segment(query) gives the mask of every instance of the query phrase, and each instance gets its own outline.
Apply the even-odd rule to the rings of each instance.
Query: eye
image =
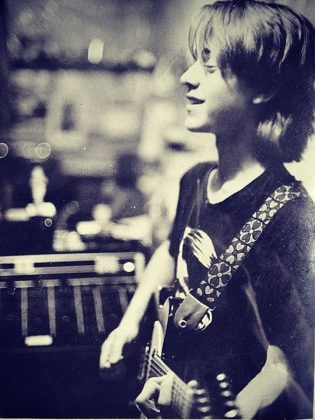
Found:
[[[204,67],[208,73],[213,73],[218,69],[217,66],[212,65],[208,64],[204,64]]]
[[[209,61],[211,54],[211,52],[209,48],[205,48],[202,50],[202,54],[201,54],[203,62],[205,63]]]
[[[211,52],[209,48],[204,48],[202,51],[202,60],[204,67],[208,73],[214,73],[217,69],[217,67],[213,61],[213,58],[211,58]]]

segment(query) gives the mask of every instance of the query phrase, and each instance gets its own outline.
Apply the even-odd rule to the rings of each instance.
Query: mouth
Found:
[[[198,105],[203,103],[205,101],[198,98],[187,95],[186,97],[188,101],[188,104],[193,105]]]

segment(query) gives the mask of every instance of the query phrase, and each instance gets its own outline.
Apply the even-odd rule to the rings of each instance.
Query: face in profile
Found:
[[[181,83],[187,87],[188,91],[186,96],[187,100],[185,125],[187,129],[197,132],[211,132],[218,135],[233,131],[239,129],[246,116],[247,119],[252,111],[252,95],[250,91],[244,84],[239,81],[235,75],[230,72],[223,74],[218,65],[215,50],[215,42],[213,42],[213,48],[204,48],[201,53],[202,57],[197,57],[194,62],[181,77]]]

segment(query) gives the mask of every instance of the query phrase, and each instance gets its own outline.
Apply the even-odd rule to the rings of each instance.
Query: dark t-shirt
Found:
[[[292,370],[294,379],[308,397],[312,399],[313,375],[313,336],[314,274],[311,257],[314,238],[314,205],[307,195],[289,202],[276,214],[231,280],[218,300],[213,316],[213,321],[207,329],[201,332],[190,332],[176,331],[172,339],[166,336],[165,353],[174,353],[174,369],[180,369],[181,362],[190,360],[181,373],[187,380],[192,379],[201,366],[203,372],[215,374],[221,371],[228,373],[232,379],[235,392],[239,392],[261,369],[266,359],[266,349],[262,336],[266,338],[268,343],[278,346],[284,352]],[[207,197],[207,181],[214,164],[202,163],[189,170],[181,180],[177,211],[170,237],[170,253],[180,265],[184,259],[187,266],[189,286],[194,288],[207,274],[207,270],[181,242],[186,227],[197,228],[206,233],[212,242],[216,255],[220,255],[246,222],[272,192],[281,185],[296,182],[282,165],[271,167],[239,192],[216,204],[209,204]],[[252,302],[248,297],[248,290],[251,290]]]

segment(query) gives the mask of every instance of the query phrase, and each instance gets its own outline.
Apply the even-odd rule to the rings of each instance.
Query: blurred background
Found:
[[[217,158],[213,142],[209,142],[209,136],[189,133],[184,127],[185,107],[185,92],[179,83],[179,77],[187,67],[187,33],[192,15],[206,0],[0,0],[0,167],[0,338],[4,344],[5,352],[0,362],[2,369],[0,415],[11,417],[133,417],[134,411],[125,404],[127,391],[107,382],[107,391],[103,394],[104,382],[98,382],[97,359],[100,344],[109,331],[117,325],[136,284],[136,275],[157,245],[166,238],[175,212],[180,176],[196,162]],[[302,181],[315,200],[315,139],[311,140],[301,162],[288,165],[289,170]],[[96,316],[97,331],[88,335],[88,324],[83,324],[82,298],[92,290],[95,311],[106,302],[110,308],[104,327],[102,319]],[[60,287],[63,314],[61,324],[71,323],[72,310],[79,339],[73,332],[56,344],[56,304]],[[315,23],[314,0],[281,0],[301,13]],[[33,301],[36,314],[32,337],[46,337],[41,341],[27,340],[32,319],[30,310]],[[43,342],[53,335],[55,350],[43,356]],[[61,294],[74,291],[74,303],[66,314],[64,308],[68,301]],[[58,276],[55,284],[47,283],[47,297],[40,295],[41,282]],[[79,269],[90,261],[92,269],[85,271],[85,284],[76,280],[83,277]],[[122,402],[108,402],[113,389],[122,395]],[[50,396],[42,392],[48,376],[52,376]],[[116,288],[112,295],[102,288],[108,279]],[[44,368],[41,379],[29,385],[34,372]],[[93,347],[93,357],[87,356],[78,344]],[[48,316],[49,334],[45,334],[43,316],[46,309]],[[61,374],[71,365],[72,380],[65,379]],[[15,324],[18,331],[9,343],[7,338],[13,331]],[[83,365],[87,366],[86,375],[77,376]],[[70,260],[68,274],[64,276],[64,267]],[[11,394],[18,395],[19,405]],[[57,356],[59,347],[63,357]],[[41,314],[38,309],[44,301]]]
[[[42,167],[47,189],[44,200],[54,203],[58,227],[75,228],[74,222],[93,219],[93,210],[96,204],[112,205],[109,190],[118,170],[135,172],[135,184],[144,197],[135,213],[149,215],[152,230],[146,240],[160,242],[167,233],[175,209],[178,177],[190,166],[200,159],[205,160],[211,156],[211,151],[202,136],[193,136],[186,131],[183,125],[185,110],[184,90],[179,86],[179,77],[186,67],[188,26],[192,12],[203,2],[133,0],[125,1],[82,0],[46,1],[35,0],[27,1],[1,2],[3,26],[2,51],[2,72],[4,76],[2,89],[0,161],[10,183],[10,196],[4,206],[8,218],[17,216],[11,208],[22,208],[32,201],[30,184],[31,172],[35,166]],[[107,217],[105,206],[98,206],[97,217]],[[118,164],[121,155],[125,164]]]
[[[179,84],[179,77],[186,67],[187,55],[187,33],[191,16],[205,1],[162,0],[157,2],[152,0],[23,0],[8,1],[3,0],[1,4],[1,46],[0,169],[8,180],[2,200],[3,209],[23,207],[32,201],[30,183],[32,169],[37,165],[42,168],[47,190],[44,199],[53,203],[57,211],[57,224],[67,227],[69,220],[93,220],[93,207],[98,204],[110,205],[110,183],[116,176],[119,157],[126,154],[124,162],[138,158],[138,163],[127,167],[136,172],[136,185],[144,195],[138,212],[149,214],[154,242],[165,238],[174,213],[178,178],[187,168],[199,160],[216,159],[215,151],[204,136],[188,133],[183,126],[185,111],[184,91]],[[303,163],[290,165],[290,169],[304,182],[314,196],[314,180],[312,165],[314,161],[314,141],[306,151]],[[315,8],[312,0],[282,1],[315,21]],[[105,206],[98,206],[97,216],[107,218]]]

